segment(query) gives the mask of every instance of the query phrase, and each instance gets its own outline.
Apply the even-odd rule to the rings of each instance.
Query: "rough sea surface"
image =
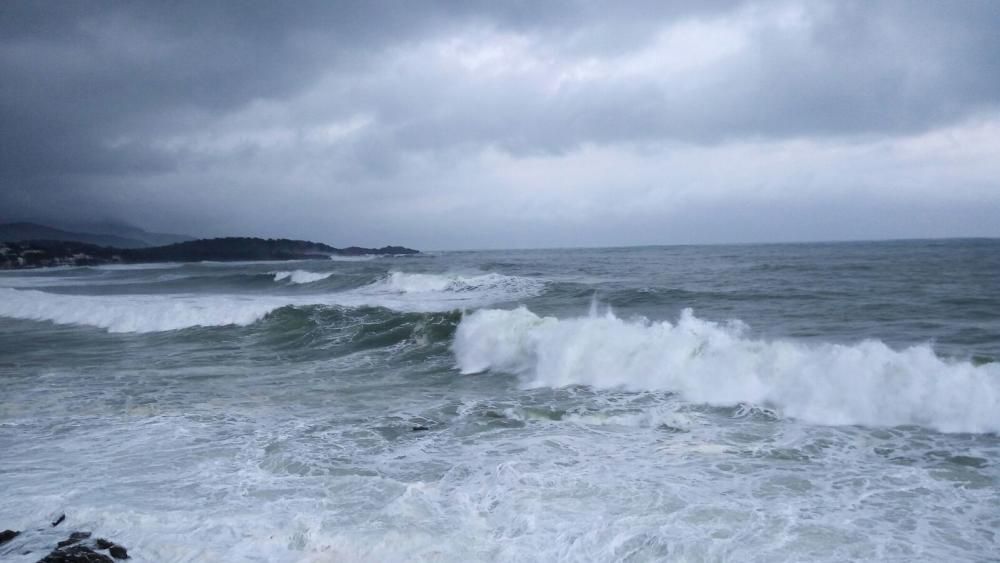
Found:
[[[65,511],[72,529],[87,529],[127,546],[135,561],[997,561],[1000,542],[1000,240],[894,242],[430,253],[423,256],[277,263],[200,263],[0,272],[0,528],[30,529]],[[41,541],[36,534],[0,546],[3,561],[36,561]]]

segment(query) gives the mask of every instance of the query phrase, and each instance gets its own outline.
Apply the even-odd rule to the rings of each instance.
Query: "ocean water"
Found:
[[[894,242],[427,253],[413,257],[271,263],[209,263],[54,269],[0,273],[0,528],[30,529],[65,511],[68,529],[86,529],[125,545],[136,561],[1000,561],[1000,240]],[[56,530],[17,539],[0,549],[4,561],[35,561],[48,540],[65,534]]]

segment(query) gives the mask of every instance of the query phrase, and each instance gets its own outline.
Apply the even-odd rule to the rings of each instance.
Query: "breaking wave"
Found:
[[[135,295],[101,296],[53,294],[40,291],[0,288],[0,316],[29,320],[50,321],[59,324],[89,325],[117,333],[166,331],[201,326],[247,325],[259,320],[272,311],[289,304],[287,300],[245,296]]]
[[[545,281],[538,279],[492,273],[468,276],[455,274],[430,274],[394,272],[366,286],[352,292],[360,298],[373,300],[373,304],[397,308],[419,303],[424,304],[434,310],[482,307],[496,303],[516,301],[539,295],[544,289]]]
[[[0,288],[0,316],[20,319],[53,322],[58,324],[87,325],[119,333],[139,333],[175,330],[199,326],[249,325],[282,307],[327,306],[357,307],[372,306],[403,312],[443,312],[518,300],[541,292],[544,283],[534,279],[489,274],[468,277],[394,273],[365,286],[341,292],[287,295],[166,294],[80,295],[60,294],[28,289]],[[287,279],[292,283],[312,283],[313,271],[278,272],[274,279]]]
[[[294,284],[305,284],[312,283],[326,279],[333,275],[333,272],[320,273],[301,270],[295,270],[293,271],[280,271],[275,273],[274,281],[287,281]]]
[[[468,276],[455,274],[448,275],[393,272],[380,281],[372,284],[371,289],[398,293],[416,293],[449,292],[461,293],[477,291],[502,293],[510,297],[528,297],[538,294],[544,283],[543,281],[536,279],[492,273]]]
[[[556,387],[579,384],[595,387],[675,392],[688,401],[718,406],[748,403],[777,409],[781,415],[817,424],[882,426],[917,425],[947,432],[1000,432],[1000,364],[975,365],[969,362],[941,359],[926,344],[895,351],[876,339],[850,345],[828,344],[813,345],[794,341],[753,339],[746,335],[746,326],[740,322],[717,323],[701,320],[685,309],[676,323],[619,319],[611,313],[564,320],[538,316],[523,307],[513,310],[484,309],[465,316],[457,329],[453,350],[461,373],[468,374],[493,370],[521,375],[530,387]]]
[[[329,257],[331,261],[346,262],[365,262],[373,260],[379,257],[379,255],[365,254],[367,255],[358,255],[354,256],[348,255],[332,255]]]

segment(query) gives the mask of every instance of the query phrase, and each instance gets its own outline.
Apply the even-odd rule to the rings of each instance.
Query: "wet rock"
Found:
[[[99,553],[88,547],[80,545],[74,545],[56,549],[37,563],[114,563],[114,560],[106,555]]]
[[[0,533],[0,545],[1,545],[11,540],[21,533],[18,531],[9,530],[5,530]]]
[[[73,532],[68,539],[58,543],[56,548],[38,563],[109,563],[117,559],[129,559],[126,548],[104,538],[97,538],[91,545],[80,544],[91,537],[91,532]],[[110,557],[95,550],[108,550]]]
[[[37,563],[112,563],[116,560],[130,559],[126,548],[105,538],[92,539],[92,533],[88,531],[74,531],[64,540],[57,543],[50,553]],[[0,534],[0,546],[23,534],[27,534],[31,537],[31,541],[49,543],[51,536],[45,527],[23,531],[3,530]],[[65,514],[61,514],[55,521],[51,522],[51,526],[59,526],[66,518]],[[30,555],[31,551],[23,551],[20,555]],[[100,552],[106,550],[108,554]]]
[[[57,545],[57,549],[72,545],[78,543],[83,540],[87,539],[91,536],[91,532],[74,532],[70,534],[69,539],[59,542]]]
[[[98,538],[95,542],[96,548],[103,550],[108,550],[111,556],[116,559],[128,559],[129,557],[125,548],[106,539],[102,538]]]

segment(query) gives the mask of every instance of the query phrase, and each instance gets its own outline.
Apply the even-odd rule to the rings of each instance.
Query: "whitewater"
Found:
[[[0,529],[32,529],[64,512],[72,526],[116,539],[138,561],[697,561],[992,560],[1000,544],[1000,240],[463,252],[324,261],[139,265],[0,272],[0,469],[4,485]],[[40,532],[0,545],[0,560],[36,561],[48,536]]]

